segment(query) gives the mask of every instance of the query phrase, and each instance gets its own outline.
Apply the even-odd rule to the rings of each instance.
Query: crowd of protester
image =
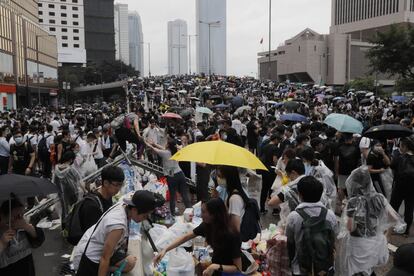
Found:
[[[260,212],[264,216],[272,207],[272,214],[286,232],[292,275],[308,275],[309,271],[302,265],[303,225],[306,217],[324,217],[325,225],[339,240],[333,243],[330,257],[334,261],[333,247],[337,246],[336,275],[375,275],[374,268],[386,264],[388,257],[386,230],[409,236],[414,214],[414,187],[411,183],[414,176],[414,136],[388,140],[372,140],[355,133],[341,133],[323,123],[327,115],[334,113],[347,114],[363,123],[364,128],[384,124],[396,124],[413,129],[414,102],[407,100],[397,101],[362,91],[336,91],[331,88],[298,84],[263,82],[250,78],[214,77],[210,82],[198,76],[140,78],[130,80],[128,102],[117,103],[85,104],[80,107],[68,106],[57,109],[43,107],[3,112],[0,118],[0,174],[10,173],[50,178],[58,186],[61,208],[61,218],[65,217],[73,205],[84,196],[92,198],[84,204],[80,213],[83,236],[78,247],[79,266],[78,275],[97,275],[98,271],[109,271],[110,266],[118,267],[127,259],[126,271],[131,270],[137,260],[125,253],[125,237],[130,219],[140,223],[157,206],[157,199],[148,194],[136,194],[128,203],[113,205],[112,197],[118,193],[124,180],[123,171],[110,165],[102,171],[102,183],[97,191],[91,192],[81,182],[82,178],[113,160],[129,148],[137,159],[145,159],[161,166],[166,177],[170,194],[170,210],[174,215],[178,212],[176,195],[177,191],[186,207],[191,207],[193,197],[203,202],[203,223],[191,233],[172,244],[159,255],[158,260],[175,247],[197,236],[204,236],[214,250],[213,263],[204,275],[218,275],[222,272],[233,273],[241,270],[240,241],[240,227],[249,199],[248,185],[257,174],[261,177]],[[196,164],[196,190],[190,190],[184,177],[192,177],[191,163],[170,160],[171,156],[188,144],[212,140],[222,140],[245,148],[256,154],[269,171],[256,171],[224,166],[215,167],[207,164]],[[7,203],[1,206],[0,232],[2,236],[0,250],[0,274],[17,271],[17,262],[33,266],[29,248],[38,246],[43,237],[40,229],[23,223],[18,218],[24,204],[14,198],[10,208]],[[10,249],[12,236],[25,241],[27,252],[18,258],[9,258],[3,253]],[[17,231],[7,230],[6,221],[11,209]],[[284,115],[292,113],[304,116],[297,119],[284,120]],[[398,213],[403,202],[405,207],[403,214],[405,225],[399,218]],[[29,207],[36,204],[34,197],[26,200]],[[200,106],[208,108],[212,112],[198,111]],[[324,267],[329,276],[334,271]],[[166,112],[174,113],[180,116],[168,116]],[[382,177],[392,171],[391,178]]]

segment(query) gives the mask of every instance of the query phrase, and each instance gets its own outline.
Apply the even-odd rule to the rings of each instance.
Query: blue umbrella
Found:
[[[289,114],[285,114],[280,117],[281,120],[284,121],[302,122],[306,122],[308,121],[307,117],[304,116],[300,114],[294,113],[287,113]]]
[[[224,109],[230,107],[228,105],[224,104],[217,104],[219,105],[215,105],[214,108],[219,109]]]
[[[399,102],[403,103],[407,101],[407,97],[403,96],[392,96],[392,100],[395,102]]]
[[[238,96],[234,97],[231,101],[232,105],[235,107],[240,107],[242,106],[244,101],[243,98],[242,98]]]
[[[363,130],[363,126],[361,122],[347,115],[343,114],[331,113],[333,114],[328,115],[324,121],[325,124],[334,128],[340,132],[349,133],[356,133],[361,134]]]
[[[197,107],[196,110],[196,112],[204,114],[210,114],[208,115],[215,113],[208,108],[206,107]]]

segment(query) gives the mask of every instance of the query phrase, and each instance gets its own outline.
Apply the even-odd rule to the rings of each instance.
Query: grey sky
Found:
[[[268,50],[268,0],[227,0],[227,75],[257,75],[257,51]],[[142,20],[144,40],[151,43],[151,73],[156,75],[167,74],[167,21],[179,18],[187,21],[189,34],[195,34],[195,0],[117,0],[117,2],[129,4],[129,10],[136,10],[140,15]],[[331,0],[272,0],[272,11],[273,17],[272,30],[272,48],[276,48],[281,43],[308,27],[320,33],[328,33],[330,24]],[[195,42],[193,37],[192,46],[192,69],[195,70]],[[145,60],[145,75],[148,75],[148,60],[147,47],[144,52]],[[264,41],[262,45],[258,44],[263,36]]]

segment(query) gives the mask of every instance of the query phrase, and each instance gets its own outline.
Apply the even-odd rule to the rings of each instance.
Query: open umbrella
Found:
[[[339,97],[341,96],[333,98],[333,101],[342,101],[346,99],[343,97]]]
[[[230,107],[228,105],[224,104],[217,104],[219,105],[215,105],[214,108],[217,109],[224,109]]]
[[[395,102],[399,102],[403,103],[407,101],[407,97],[403,96],[392,96],[392,100]]]
[[[173,159],[171,160],[203,163],[214,165],[224,165],[245,168],[267,170],[261,161],[253,154],[249,151],[241,147],[226,142],[220,141],[213,141],[194,143],[183,148],[170,158]]]
[[[287,101],[285,102],[284,103],[284,107],[288,109],[295,109],[299,107],[300,107],[300,103],[295,101]]]
[[[325,124],[332,127],[341,132],[348,133],[356,133],[361,134],[363,130],[363,126],[361,122],[349,116],[344,114],[333,113],[329,115],[328,115],[324,121]]]
[[[359,104],[362,105],[370,105],[371,104],[371,100],[369,99],[364,99],[360,101]]]
[[[242,106],[244,101],[243,98],[242,98],[238,96],[234,97],[231,101],[231,103],[234,107],[238,107]]]
[[[193,114],[194,113],[194,109],[192,108],[185,108],[187,109],[182,109],[184,110],[180,111],[179,115],[180,113],[180,116],[185,117]]]
[[[168,112],[164,114],[163,113],[162,118],[167,119],[182,119],[182,117],[178,114],[170,112]]]
[[[213,111],[206,107],[197,107],[196,110],[196,112],[204,114],[209,114],[209,115],[214,113]]]
[[[369,97],[368,98],[374,95],[374,93],[373,92],[369,92],[365,94],[365,97]]]
[[[269,104],[274,105],[278,103],[275,101],[270,100],[266,101],[266,104]]]
[[[251,110],[251,107],[249,106],[241,106],[243,107],[239,107],[234,113],[236,115],[238,115],[242,113],[247,110]]]
[[[190,97],[190,100],[196,101],[200,101],[200,99],[196,97]]]
[[[0,202],[6,200],[10,199],[10,194],[13,193],[18,197],[27,198],[25,197],[41,196],[45,196],[49,194],[56,193],[58,192],[56,186],[49,180],[45,178],[41,178],[14,174],[7,174],[3,175],[0,175]]]
[[[366,137],[374,139],[392,139],[396,138],[407,137],[413,134],[412,130],[409,129],[398,124],[383,124],[385,125],[381,125],[372,127],[365,132],[363,136]]]
[[[289,114],[285,114],[281,115],[280,119],[283,121],[303,122],[307,122],[308,121],[307,117],[304,116],[300,114],[294,113],[287,113]]]

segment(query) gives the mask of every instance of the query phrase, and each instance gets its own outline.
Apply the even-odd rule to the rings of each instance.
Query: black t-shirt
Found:
[[[231,233],[226,233],[228,234],[224,234],[220,241],[218,241],[215,245],[209,244],[213,249],[212,263],[216,264],[227,265],[233,265],[233,259],[241,257],[241,242],[240,235],[235,234]],[[211,241],[213,233],[209,233],[208,226],[206,223],[203,223],[192,231],[195,235],[205,237],[207,241]],[[213,276],[222,275],[218,272],[215,272]]]
[[[368,166],[372,166],[372,168],[376,170],[381,169],[386,167],[384,162],[382,154],[378,154],[376,153],[372,150],[370,150],[367,159],[367,164]],[[380,174],[371,174],[371,178],[374,180],[376,180],[380,179]]]
[[[24,142],[26,143],[24,143],[20,145],[15,144],[11,145],[10,150],[10,155],[13,160],[13,172],[17,174],[24,174],[27,167],[29,166],[31,157],[30,154],[34,153],[34,151],[30,143]]]
[[[274,161],[274,157],[280,158],[280,152],[278,146],[274,144],[270,143],[269,143],[262,148],[261,153],[261,160],[264,164],[269,170],[269,171],[273,171],[275,170],[271,170],[271,166],[275,166]]]
[[[394,172],[394,188],[398,190],[403,193],[412,194],[414,193],[414,185],[412,185],[412,181],[414,178],[414,155],[403,154],[393,160],[391,167]]]
[[[101,216],[105,212],[113,205],[112,199],[107,200],[103,198],[99,192],[95,192],[97,193],[92,193],[87,195],[87,197],[95,197],[99,199],[102,205],[103,211],[101,210],[100,206],[96,200],[85,199],[79,211],[79,215],[81,227],[82,231],[84,232],[97,222]]]
[[[339,158],[339,174],[342,175],[348,175],[355,169],[359,166],[361,157],[359,148],[355,145],[353,144],[341,144],[337,149],[336,156],[340,157]]]

